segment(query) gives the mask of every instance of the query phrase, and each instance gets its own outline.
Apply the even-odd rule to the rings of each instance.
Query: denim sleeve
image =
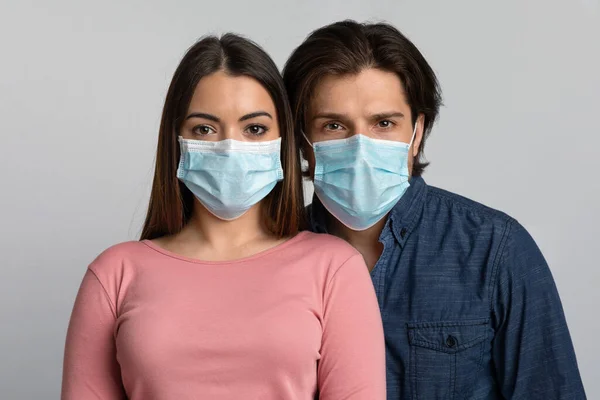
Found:
[[[517,221],[510,221],[496,272],[495,288],[492,303],[495,334],[493,345],[493,358],[500,391],[506,399],[578,399],[586,399],[573,347],[558,292],[550,270],[541,252],[531,236]]]

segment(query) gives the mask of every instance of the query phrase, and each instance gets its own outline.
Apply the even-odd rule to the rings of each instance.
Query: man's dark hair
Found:
[[[428,164],[423,159],[423,152],[426,140],[438,115],[441,104],[441,89],[434,72],[416,46],[397,29],[387,23],[360,23],[350,20],[346,20],[328,25],[312,32],[307,38],[291,55],[284,68],[283,75],[293,113],[296,142],[303,149],[302,131],[304,130],[306,110],[315,87],[321,78],[328,75],[341,75],[356,74],[367,68],[375,68],[397,74],[403,85],[407,101],[411,111],[413,127],[419,114],[424,114],[423,137],[413,164],[412,176],[420,176]]]

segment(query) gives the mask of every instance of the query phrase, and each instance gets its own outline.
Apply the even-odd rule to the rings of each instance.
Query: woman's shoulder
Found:
[[[329,234],[317,233],[307,231],[302,233],[302,240],[298,241],[298,246],[302,248],[304,254],[308,256],[314,256],[320,258],[324,257],[326,258],[335,264],[341,264],[352,257],[360,254],[357,250],[344,240]]]
[[[111,246],[102,251],[96,258],[95,261],[102,262],[106,261],[111,262],[128,258],[134,257],[140,253],[145,251],[147,247],[144,243],[144,241],[126,241]]]
[[[303,232],[302,237],[295,252],[290,252],[289,256],[302,265],[310,268],[316,276],[321,278],[320,282],[326,289],[336,276],[343,275],[345,280],[350,282],[356,279],[364,279],[370,282],[368,271],[361,253],[343,239],[327,234],[307,232]],[[343,274],[339,274],[342,270]]]
[[[89,265],[89,269],[98,276],[114,275],[115,274],[121,273],[126,266],[134,264],[136,260],[141,258],[147,254],[147,247],[143,241],[127,241],[110,246],[99,254]]]
[[[317,249],[327,249],[331,251],[338,251],[349,254],[353,254],[357,253],[357,250],[344,240],[332,235],[324,233],[316,233],[308,231],[304,231],[300,234],[303,236],[303,241],[305,245],[309,245]]]

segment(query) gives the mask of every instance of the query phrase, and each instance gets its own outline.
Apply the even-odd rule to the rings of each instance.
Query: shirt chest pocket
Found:
[[[486,355],[489,355],[490,335],[489,321],[486,320],[443,322],[422,322],[407,325],[410,348],[409,372],[410,376],[412,399],[448,399],[463,398],[462,393],[468,392],[482,367]]]

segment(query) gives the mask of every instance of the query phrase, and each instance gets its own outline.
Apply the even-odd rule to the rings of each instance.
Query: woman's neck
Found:
[[[217,261],[232,260],[247,257],[268,249],[284,241],[286,239],[279,239],[269,232],[264,223],[259,202],[237,219],[229,221],[222,220],[212,214],[197,200],[194,205],[194,210],[192,216],[180,233],[167,238],[161,238],[155,242],[161,246],[173,252],[193,258],[209,261]]]
[[[196,201],[192,216],[188,223],[182,232],[185,230],[190,239],[195,239],[215,248],[237,246],[242,245],[259,237],[269,237],[271,235],[265,227],[263,223],[260,207],[260,203],[253,206],[248,211],[238,218],[228,221],[220,219],[211,213],[203,206]]]

